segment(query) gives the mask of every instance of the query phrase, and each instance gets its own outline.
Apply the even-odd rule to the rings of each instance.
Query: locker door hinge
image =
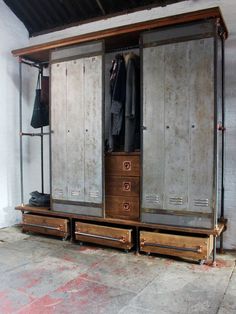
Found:
[[[83,73],[85,73],[85,65],[83,65]]]
[[[66,68],[66,77],[68,72]]]

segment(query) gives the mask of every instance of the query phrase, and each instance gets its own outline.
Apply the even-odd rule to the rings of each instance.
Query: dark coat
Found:
[[[124,152],[131,152],[135,150],[135,148],[139,148],[140,128],[140,85],[139,80],[140,76],[139,71],[139,57],[133,53],[131,53],[126,56],[126,91],[125,114],[125,135]]]
[[[112,66],[110,70],[110,85],[111,107],[110,106],[111,123],[109,133],[109,150],[113,151],[117,145],[121,142],[122,133],[122,129],[124,124],[124,111],[126,92],[125,93],[126,85],[126,70],[125,63],[123,55],[117,54],[112,62]]]

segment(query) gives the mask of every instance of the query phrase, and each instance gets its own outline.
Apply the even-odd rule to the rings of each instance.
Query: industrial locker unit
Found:
[[[71,220],[70,229],[73,239],[130,249],[135,244],[137,250],[203,260],[208,258],[213,249],[213,258],[215,262],[216,238],[225,227],[224,223],[219,223],[219,218],[223,219],[223,205],[224,81],[224,41],[227,36],[227,31],[218,7],[205,10],[148,22],[72,38],[33,48],[14,51],[12,54],[37,61],[48,61],[50,65],[51,97],[51,209],[45,211],[23,205],[16,208],[24,212],[31,212],[67,218]],[[141,73],[140,87],[141,91],[141,149],[132,153],[118,152],[105,153],[104,144],[109,104],[109,93],[107,85],[107,74],[110,60],[115,54],[125,50],[130,51],[134,50],[140,55]]]

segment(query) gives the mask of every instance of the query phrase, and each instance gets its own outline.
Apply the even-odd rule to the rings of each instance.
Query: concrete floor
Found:
[[[24,314],[79,313],[88,314],[92,313],[133,314],[156,313],[160,314],[169,313],[193,314],[191,313],[224,314],[236,313],[236,277],[235,262],[236,254],[230,253],[218,257],[216,268],[178,261],[172,259],[156,257],[149,257],[144,255],[136,256],[132,253],[125,253],[117,250],[97,248],[92,246],[80,246],[43,236],[30,235],[22,234],[19,228],[0,229],[0,314],[17,313]]]

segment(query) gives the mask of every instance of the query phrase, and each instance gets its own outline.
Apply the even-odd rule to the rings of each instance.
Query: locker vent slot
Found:
[[[60,196],[64,194],[63,191],[63,189],[55,189],[54,192],[55,194]]]
[[[158,195],[146,195],[145,198],[146,202],[151,203],[160,203],[160,199]]]
[[[170,197],[169,200],[169,204],[174,205],[183,205],[183,197]]]
[[[194,206],[205,207],[209,207],[209,200],[207,199],[195,199],[194,202]]]
[[[71,191],[71,196],[79,196],[80,195],[80,191]]]
[[[89,197],[94,198],[98,198],[99,196],[99,192],[97,191],[90,191],[89,193]]]

